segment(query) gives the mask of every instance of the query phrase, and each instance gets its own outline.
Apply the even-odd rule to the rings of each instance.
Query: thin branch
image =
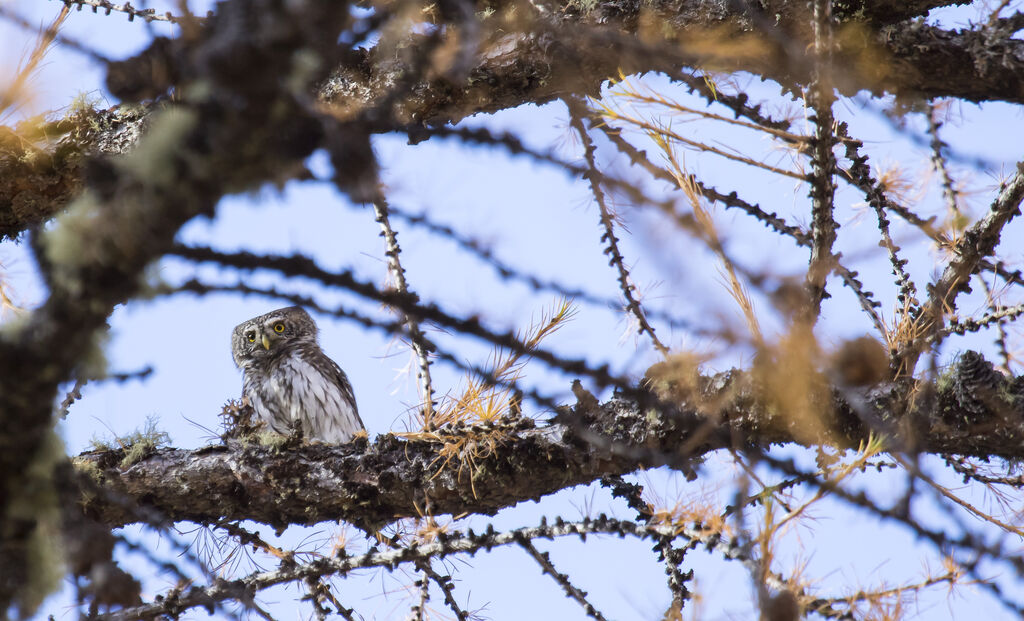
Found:
[[[948,146],[940,137],[939,132],[942,125],[938,118],[938,106],[933,102],[929,102],[926,116],[928,121],[928,131],[932,138],[930,142],[932,166],[940,175],[943,194],[948,209],[951,215],[960,215],[959,200],[959,193],[950,174],[948,164],[944,153]]]
[[[418,600],[416,604],[412,606],[409,618],[413,621],[424,621],[426,618],[426,606],[430,596],[430,580],[428,574],[421,569],[420,576],[413,584],[419,589]],[[420,563],[415,563],[419,567]]]
[[[607,621],[603,614],[594,607],[587,599],[587,593],[574,585],[570,581],[568,575],[558,572],[551,562],[549,553],[539,551],[528,538],[522,537],[517,542],[541,567],[543,573],[548,574],[565,592],[567,596],[575,600],[581,605],[588,616],[599,621]]]
[[[53,39],[63,47],[70,49],[83,55],[94,61],[107,64],[110,60],[90,47],[76,39],[54,32]],[[0,5],[0,18],[10,22],[24,30],[34,32],[38,30],[38,25],[5,7],[7,6]]]
[[[604,253],[609,256],[609,264],[616,268],[618,275],[618,283],[626,303],[626,309],[636,318],[639,333],[647,333],[655,347],[666,358],[669,354],[669,349],[658,338],[653,327],[649,323],[640,303],[634,295],[635,289],[629,272],[619,248],[614,226],[615,217],[608,206],[602,186],[605,176],[598,170],[595,155],[596,148],[584,124],[583,119],[586,113],[585,105],[577,99],[567,97],[565,101],[570,113],[570,123],[579,136],[584,147],[584,155],[588,171],[583,175],[588,181],[596,203],[599,209],[601,223],[604,230],[601,240],[607,244]]]
[[[869,203],[876,213],[879,231],[881,235],[880,245],[886,249],[893,273],[896,277],[896,284],[899,291],[897,297],[898,307],[908,309],[908,316],[913,320],[920,312],[920,302],[917,298],[917,288],[905,269],[908,260],[899,258],[900,247],[893,242],[889,228],[890,223],[881,202],[870,196]]]
[[[105,15],[110,15],[111,11],[127,14],[130,22],[137,17],[147,22],[161,21],[174,24],[199,22],[203,19],[190,14],[183,16],[176,16],[169,12],[158,14],[155,9],[139,9],[132,6],[129,1],[122,4],[116,4],[107,0],[60,0],[69,8],[73,6],[80,11],[85,6],[91,7],[93,14],[102,9]],[[180,6],[187,8],[187,4],[181,2]],[[212,11],[208,13],[207,18],[212,17]]]
[[[839,487],[829,480],[823,480],[812,475],[805,480],[810,487],[824,489],[834,497],[880,518],[890,520],[907,528],[917,536],[930,542],[939,550],[946,554],[953,550],[1004,562],[1011,566],[1018,575],[1024,575],[1024,558],[1014,550],[1008,549],[997,543],[990,544],[970,532],[957,536],[947,534],[942,530],[930,528],[913,519],[900,504],[889,508],[881,506],[863,491],[852,492]],[[761,461],[789,476],[798,476],[810,474],[801,470],[792,459],[779,459],[763,452],[758,455]],[[1005,603],[1012,607],[1013,603]]]
[[[1000,241],[1003,228],[1012,218],[1021,213],[1021,202],[1024,198],[1024,161],[1017,165],[1018,170],[1013,177],[1003,184],[987,215],[967,230],[953,249],[955,257],[947,264],[939,281],[929,288],[929,298],[922,314],[923,322],[931,329],[910,343],[899,354],[908,373],[912,372],[925,348],[937,338],[941,338],[942,322],[948,309],[954,309],[957,296],[962,292],[969,291],[969,277],[980,270],[981,261],[991,256]]]
[[[419,570],[439,587],[444,595],[446,604],[452,611],[455,615],[458,621],[467,621],[469,618],[469,614],[462,610],[456,601],[454,596],[451,576],[439,574],[431,565],[430,561],[419,561],[416,565]]]
[[[86,380],[76,379],[74,386],[67,392],[58,409],[57,416],[61,419],[65,419],[70,411],[70,407],[78,400],[82,398],[81,390],[86,383]]]
[[[602,386],[614,386],[626,391],[635,392],[635,386],[626,378],[612,375],[607,364],[595,368],[582,359],[566,358],[545,349],[528,347],[518,339],[513,331],[497,332],[485,327],[478,317],[459,318],[449,314],[433,303],[423,303],[415,296],[394,291],[383,291],[371,283],[358,279],[350,269],[330,272],[319,267],[311,258],[296,254],[289,256],[262,255],[245,252],[224,253],[211,248],[176,245],[167,253],[199,262],[210,262],[245,271],[264,269],[274,270],[286,275],[310,278],[325,285],[347,289],[361,296],[396,308],[407,314],[411,313],[420,318],[451,329],[461,334],[475,336],[495,345],[506,348],[513,352],[529,356],[568,373],[586,375]]]
[[[780,234],[793,239],[799,246],[811,247],[811,236],[799,227],[791,225],[775,212],[767,212],[758,205],[749,203],[738,197],[735,191],[727,195],[703,183],[690,174],[695,190],[709,200],[720,202],[727,208],[736,208],[745,212],[763,223],[769,228]],[[641,166],[653,176],[678,187],[677,179],[672,173],[652,163],[645,152],[638,149],[623,138],[620,132],[605,123],[599,127],[614,145],[623,153],[627,155],[632,163]],[[865,313],[869,316],[880,335],[886,333],[885,325],[877,311],[882,304],[874,299],[873,293],[865,290],[863,285],[858,278],[858,273],[842,265],[837,257],[835,269],[845,285],[853,291]]]
[[[422,421],[424,429],[431,430],[433,426],[434,402],[434,392],[430,372],[430,352],[435,348],[422,331],[420,322],[414,314],[403,313],[410,337],[410,343],[418,361],[417,377],[422,401]],[[403,295],[411,295],[405,276],[405,271],[400,262],[400,247],[397,241],[397,236],[390,224],[387,202],[381,194],[373,202],[376,221],[380,224],[385,242],[385,251],[389,273],[394,280],[393,290]]]
[[[1019,488],[1024,486],[1024,474],[1013,476],[1007,476],[999,477],[980,473],[978,470],[978,465],[971,463],[966,457],[949,455],[944,458],[948,465],[964,477],[964,483],[967,483],[969,479],[974,480],[987,485],[1005,485]]]
[[[505,280],[514,280],[525,284],[535,291],[545,291],[554,293],[561,297],[603,308],[621,310],[622,301],[609,297],[602,297],[578,288],[574,288],[549,280],[544,280],[504,262],[497,257],[494,252],[478,240],[462,234],[451,226],[434,221],[424,213],[408,213],[389,204],[390,215],[404,220],[450,240],[491,267],[499,277]],[[689,322],[665,312],[648,309],[645,312],[647,316],[664,322],[673,328],[681,328],[697,333],[704,333]]]
[[[742,560],[741,550],[722,537],[707,535],[698,529],[672,526],[647,526],[602,516],[596,519],[586,519],[580,522],[565,522],[560,519],[550,525],[544,520],[539,526],[522,528],[506,532],[496,532],[491,526],[483,534],[475,534],[471,529],[465,533],[452,533],[434,542],[382,552],[374,551],[348,557],[343,551],[338,557],[320,559],[309,564],[278,568],[270,571],[258,572],[237,580],[220,580],[208,586],[195,586],[162,600],[97,616],[101,620],[153,619],[162,615],[179,613],[190,608],[228,599],[235,599],[243,592],[258,592],[270,586],[304,580],[310,577],[331,575],[344,576],[357,569],[376,567],[393,568],[403,563],[444,558],[451,555],[463,553],[474,554],[479,551],[541,538],[550,539],[574,535],[581,536],[603,533],[646,538],[659,535],[700,540],[730,559]]]
[[[1002,361],[1002,369],[1007,373],[1011,373],[1010,365],[1013,359],[1008,344],[1008,335],[1004,325],[1007,321],[1011,321],[1024,312],[1024,304],[1022,304],[1018,314],[1006,314],[994,320],[997,332],[994,341]],[[977,278],[981,285],[986,298],[986,303],[990,312],[982,320],[988,319],[992,315],[1005,311],[997,305],[992,288],[984,277],[979,274]],[[990,325],[990,323],[984,324],[979,323],[979,327],[983,325]]]
[[[786,132],[792,124],[788,121],[783,119],[774,119],[762,112],[760,105],[750,105],[748,94],[742,93],[735,95],[721,91],[714,82],[713,76],[706,74],[692,76],[682,72],[672,76],[673,80],[685,83],[692,93],[696,93],[702,97],[710,104],[720,104],[730,109],[737,117],[742,116],[751,120],[755,125],[777,131]]]
[[[900,258],[898,254],[900,248],[893,242],[889,230],[890,223],[885,210],[893,205],[886,195],[880,183],[871,176],[870,169],[866,163],[868,158],[859,154],[860,141],[846,141],[846,155],[852,162],[851,167],[845,172],[848,179],[854,181],[857,186],[864,189],[869,204],[876,213],[879,229],[882,239],[880,244],[886,249],[899,291],[897,299],[901,308],[907,308],[910,319],[915,319],[920,313],[920,302],[917,298],[917,289],[904,268],[908,261]],[[883,328],[882,335],[887,332]]]
[[[836,142],[832,105],[835,99],[832,83],[832,25],[831,2],[826,0],[812,0],[814,52],[813,76],[806,99],[814,115],[809,119],[814,125],[813,138],[810,143],[811,171],[808,178],[812,203],[811,230],[812,242],[811,255],[805,283],[808,295],[808,303],[802,320],[812,327],[820,315],[822,300],[828,296],[825,289],[827,278],[835,266],[835,257],[832,249],[835,242],[838,225],[833,214],[834,209],[836,161],[832,150]]]
[[[807,181],[807,176],[801,173],[770,165],[762,161],[688,138],[666,126],[626,116],[610,107],[602,105],[601,114],[610,119],[617,120],[629,123],[646,133],[656,133],[670,140],[687,146],[698,151],[711,153],[730,160],[741,163],[776,174],[801,181]]]
[[[150,376],[154,371],[151,365],[136,371],[112,373],[108,373],[106,376],[97,378],[76,379],[73,387],[66,393],[65,397],[61,402],[57,411],[57,415],[62,419],[66,418],[72,405],[78,400],[82,398],[81,389],[88,383],[98,383],[108,381],[113,381],[118,383],[122,383],[132,380],[143,380]]]
[[[669,589],[672,595],[673,606],[680,614],[686,601],[690,599],[691,595],[685,583],[693,579],[693,570],[683,573],[679,568],[690,546],[678,547],[672,546],[672,538],[664,537],[657,537],[655,549],[659,552],[660,560],[664,563]],[[629,507],[637,512],[638,518],[651,525],[654,516],[650,507],[642,498],[643,487],[637,484],[626,483],[620,476],[610,476],[601,478],[601,484],[611,489],[612,496],[625,500]]]
[[[948,583],[952,586],[959,580],[959,574],[955,572],[948,572],[939,576],[930,577],[917,583],[890,588],[870,591],[860,590],[850,595],[830,598],[815,598],[806,605],[806,610],[824,614],[825,609],[835,613],[834,606],[844,606],[848,608],[847,612],[843,614],[841,618],[848,619],[853,619],[853,607],[856,602],[864,601],[875,602],[883,598],[901,596],[905,593],[915,593],[937,584]]]

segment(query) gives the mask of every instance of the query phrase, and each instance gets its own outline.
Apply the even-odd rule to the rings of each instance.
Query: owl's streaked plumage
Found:
[[[308,313],[297,305],[276,310],[249,320],[235,327],[232,336],[232,351],[235,363],[244,373],[243,394],[254,409],[255,418],[277,433],[290,434],[297,423],[303,431],[304,437],[329,443],[348,442],[355,433],[364,428],[358,413],[352,388],[342,369],[320,349],[317,340],[318,327]]]

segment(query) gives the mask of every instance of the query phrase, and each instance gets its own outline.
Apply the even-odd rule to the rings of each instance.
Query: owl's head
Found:
[[[269,358],[292,345],[304,343],[316,343],[317,329],[315,322],[305,310],[297,306],[293,306],[272,311],[244,322],[235,327],[232,334],[232,350],[234,361],[239,368],[244,368],[252,364]]]

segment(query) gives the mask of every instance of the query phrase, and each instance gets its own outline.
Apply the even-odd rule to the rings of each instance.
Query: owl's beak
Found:
[[[269,350],[270,346],[270,342],[269,338],[265,335],[261,335],[262,341],[262,345],[264,346],[265,350]]]

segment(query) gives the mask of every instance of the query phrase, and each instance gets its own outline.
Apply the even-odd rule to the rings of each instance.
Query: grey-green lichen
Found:
[[[289,445],[292,441],[291,437],[271,431],[263,431],[258,433],[255,437],[258,444],[273,450],[279,452]]]
[[[123,456],[119,464],[120,469],[125,469],[141,461],[162,447],[169,445],[170,441],[169,435],[165,432],[158,430],[156,419],[151,417],[146,420],[144,427],[136,430],[125,436],[116,436],[111,440],[95,437],[91,440],[93,450],[100,451],[121,451]]]

